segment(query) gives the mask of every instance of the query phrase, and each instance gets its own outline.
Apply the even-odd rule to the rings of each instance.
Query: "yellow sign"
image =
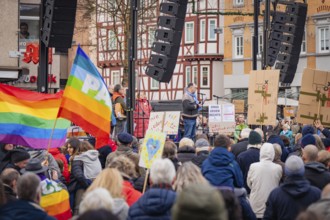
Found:
[[[144,139],[142,146],[142,150],[140,155],[139,166],[142,167],[150,169],[151,166],[155,159],[163,158],[162,157],[162,155],[166,138],[166,134],[164,133],[151,130],[148,130]]]

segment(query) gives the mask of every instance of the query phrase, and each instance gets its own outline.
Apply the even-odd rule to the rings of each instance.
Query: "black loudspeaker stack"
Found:
[[[77,0],[47,0],[43,15],[43,21],[42,34],[41,38],[44,43],[47,47],[62,48],[71,48],[74,29],[76,12],[77,4]]]
[[[269,39],[269,43],[270,41],[267,57],[267,65],[272,67],[275,63],[275,69],[280,69],[280,82],[285,84],[289,83],[289,85],[293,81],[297,67],[301,50],[301,46],[303,38],[304,32],[307,13],[307,3],[289,2],[278,2],[282,4],[286,4],[286,8],[285,12],[276,11],[273,15],[273,17]]]
[[[160,4],[160,12],[164,14],[159,17],[157,23],[158,27],[155,32],[155,36],[156,42],[153,43],[152,49],[152,53],[149,60],[149,63],[146,70],[146,74],[151,77],[160,82],[166,82],[168,83],[171,79],[175,68],[178,55],[179,51],[183,28],[184,26],[188,0],[169,0]]]

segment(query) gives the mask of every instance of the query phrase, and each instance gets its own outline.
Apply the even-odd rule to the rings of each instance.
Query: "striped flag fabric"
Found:
[[[111,99],[106,84],[96,68],[92,62],[82,49],[78,46],[76,55],[64,92],[58,116],[68,119],[92,135],[96,138],[97,148],[105,145],[108,143],[110,132],[110,123],[112,107]]]
[[[61,102],[62,92],[55,94],[46,94],[25,90],[4,84],[0,84],[0,143],[9,143],[39,149],[47,149],[51,135],[52,137],[50,148],[54,148],[62,146],[65,142],[67,133],[67,129],[70,125],[70,122],[64,119],[57,119],[58,110]],[[57,118],[56,126],[52,135],[52,131],[55,124]]]

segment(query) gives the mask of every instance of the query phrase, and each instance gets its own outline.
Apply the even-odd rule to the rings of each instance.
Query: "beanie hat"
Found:
[[[303,176],[305,171],[303,160],[299,157],[295,155],[292,155],[286,160],[285,165],[285,174],[288,176],[296,175]]]
[[[315,130],[313,126],[309,125],[305,125],[302,129],[302,136],[304,136],[308,134],[315,134]]]
[[[262,143],[262,138],[259,133],[255,131],[251,131],[249,135],[248,142],[251,145],[257,145]]]
[[[310,145],[308,144],[314,145],[316,144],[316,140],[314,136],[311,134],[309,133],[304,136],[303,137],[301,140],[301,145],[303,148],[308,145]]]
[[[172,209],[172,219],[175,220],[187,219],[192,220],[208,219],[209,220],[227,220],[227,213],[224,201],[219,191],[211,186],[207,184],[202,185],[198,184],[192,184],[185,187],[179,195]]]
[[[16,163],[26,160],[30,158],[30,155],[26,150],[22,149],[13,149],[11,152],[11,161],[12,163]]]
[[[206,139],[202,138],[200,139],[198,139],[195,144],[196,150],[208,150],[208,149],[210,145],[208,141]]]
[[[124,144],[128,144],[132,143],[133,139],[132,135],[128,133],[124,132],[123,132],[119,134],[118,134],[117,138],[120,143]]]

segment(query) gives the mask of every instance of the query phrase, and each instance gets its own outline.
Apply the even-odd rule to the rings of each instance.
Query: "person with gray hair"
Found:
[[[0,209],[0,220],[27,220],[31,219],[36,220],[55,220],[55,218],[47,215],[39,205],[41,197],[41,191],[40,178],[36,174],[28,172],[19,178],[17,184],[17,188],[18,200],[14,202],[7,204]]]
[[[172,190],[172,185],[175,179],[176,172],[173,163],[168,159],[156,159],[151,166],[150,171],[150,182],[151,186],[149,190],[135,203],[130,207],[128,216],[128,220],[141,219],[147,220],[156,219],[171,219],[171,209],[174,203],[176,198],[176,193]]]
[[[112,211],[114,207],[114,200],[108,191],[104,188],[99,187],[85,194],[81,203],[80,202],[79,211],[79,215],[80,215],[90,210],[94,210],[103,209],[110,211]]]
[[[317,202],[309,206],[307,210],[309,211],[313,211],[318,215],[319,219],[330,219],[330,208],[329,210],[330,204],[330,184],[329,184],[324,187],[324,188],[321,195],[321,199]]]
[[[204,161],[209,155],[209,154],[212,149],[212,148],[210,145],[209,141],[203,138],[201,138],[197,140],[195,144],[196,151],[196,155],[192,158],[191,162],[198,166],[200,168],[201,168]]]
[[[239,154],[247,150],[248,142],[248,138],[251,131],[251,129],[249,128],[243,128],[240,134],[240,138],[238,142],[238,143],[232,145],[231,147],[231,151],[235,156],[235,158],[237,158]]]
[[[330,183],[330,173],[325,165],[317,161],[318,157],[318,150],[316,146],[314,145],[307,145],[306,147],[302,149],[303,156],[302,157],[305,163],[305,177],[313,186],[317,187],[321,190],[328,184]]]
[[[305,170],[303,161],[300,157],[293,155],[288,158],[285,163],[285,173],[287,177],[283,184],[273,190],[270,194],[267,200],[266,204],[266,208],[263,219],[266,220],[291,220],[296,218],[301,210],[306,209],[310,205],[320,199],[321,193],[320,189],[310,185],[309,181],[304,177]]]

